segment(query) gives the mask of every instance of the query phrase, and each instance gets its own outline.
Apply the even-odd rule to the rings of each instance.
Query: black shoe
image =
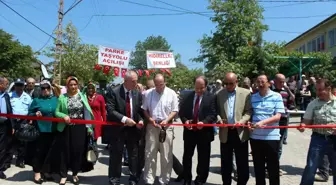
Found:
[[[5,172],[0,172],[0,179],[6,179],[7,178],[5,174],[3,173]]]
[[[34,178],[34,183],[37,184],[42,184],[44,180],[41,178],[37,180],[35,179]]]
[[[138,184],[134,181],[130,181],[129,184],[130,185],[136,185]]]
[[[112,185],[120,185],[120,179],[114,178],[110,178],[109,183]]]
[[[59,185],[65,185],[66,183],[67,182],[63,183],[59,183]]]
[[[183,185],[191,185],[191,181],[185,180],[184,181]]]
[[[129,163],[127,162],[123,162],[123,166],[129,166]]]
[[[43,178],[44,182],[49,182],[47,181],[52,182],[56,181],[55,180],[51,175],[48,175],[42,174],[42,180]]]
[[[197,182],[199,181],[194,181],[194,184],[197,185],[203,185],[205,183]]]
[[[79,185],[80,181],[78,177],[74,178],[73,179],[73,184],[75,185]]]
[[[286,140],[284,140],[283,143],[285,145],[287,145],[288,144]]]
[[[21,163],[16,163],[16,166],[20,168],[25,168],[25,166],[24,162],[19,162]]]
[[[183,180],[183,176],[181,175],[180,175],[173,181],[176,182],[181,182]]]

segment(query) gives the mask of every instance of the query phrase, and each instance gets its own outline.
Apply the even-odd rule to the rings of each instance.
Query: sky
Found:
[[[156,35],[160,35],[166,38],[174,52],[182,55],[182,63],[186,65],[190,68],[201,68],[204,64],[191,62],[190,59],[198,56],[200,47],[198,41],[205,34],[209,34],[215,29],[215,25],[207,16],[203,16],[196,14],[176,15],[156,16],[157,15],[132,17],[118,16],[91,17],[98,14],[112,15],[135,14],[171,14],[181,10],[153,0],[84,0],[65,15],[64,22],[64,26],[71,21],[77,27],[80,37],[84,43],[113,47],[128,50],[133,50],[136,42],[145,40],[147,36]],[[289,41],[320,22],[336,12],[336,2],[273,2],[265,1],[260,3],[264,8],[264,23],[269,26],[269,30],[263,34],[263,39],[267,41],[274,42]],[[57,24],[58,0],[1,0],[42,29],[48,33],[52,33]],[[34,51],[39,50],[47,41],[49,36],[34,27],[16,14],[4,5],[0,3],[0,28],[13,35],[22,43],[26,45],[30,45]],[[206,7],[209,5],[208,0],[160,0],[176,6],[196,12],[210,11]],[[132,3],[128,3],[129,1],[163,8],[171,10],[167,10],[156,8],[145,7]],[[64,10],[67,10],[76,0],[65,0]],[[40,55],[41,62],[47,63],[51,60]],[[51,45],[53,41],[50,41],[47,46]]]

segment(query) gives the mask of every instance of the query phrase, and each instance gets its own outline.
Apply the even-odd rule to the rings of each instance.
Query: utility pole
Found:
[[[56,34],[56,48],[55,55],[54,72],[54,79],[57,75],[57,63],[59,66],[59,85],[61,85],[62,79],[61,70],[62,70],[61,66],[62,50],[62,27],[64,12],[63,14],[64,8],[64,0],[60,0],[59,2],[58,19],[58,24]]]

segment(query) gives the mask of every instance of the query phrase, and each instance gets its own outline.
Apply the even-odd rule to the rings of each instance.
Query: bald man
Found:
[[[252,118],[252,124],[254,127],[251,131],[250,140],[252,151],[253,160],[254,168],[256,179],[256,184],[261,185],[266,185],[265,166],[267,166],[267,168],[269,179],[269,184],[274,185],[280,185],[279,166],[279,160],[278,156],[280,140],[280,129],[265,129],[262,127],[269,126],[279,126],[281,115],[285,113],[284,105],[280,94],[269,89],[270,85],[267,77],[264,75],[259,75],[256,82],[259,91],[251,96],[251,102],[253,111]]]
[[[246,185],[248,181],[249,177],[248,154],[248,149],[249,129],[240,127],[234,128],[230,128],[220,127],[219,136],[221,144],[220,143],[221,153],[221,164],[222,178],[223,184],[231,184],[232,180],[233,152],[234,151],[236,159],[237,169],[237,185]],[[217,105],[218,122],[220,123],[233,124],[247,124],[251,117],[250,91],[246,89],[237,86],[238,82],[236,74],[232,73],[227,73],[225,77],[224,84],[226,87],[218,92],[216,97]]]
[[[173,155],[172,151],[173,145],[173,127],[168,125],[173,122],[174,117],[177,115],[178,110],[178,99],[177,95],[174,90],[166,87],[165,77],[161,74],[155,74],[154,80],[155,88],[149,90],[145,95],[143,106],[144,114],[148,121],[146,129],[145,163],[144,178],[146,184],[154,184],[155,179],[156,175],[157,160],[157,154],[160,150],[161,169],[161,173],[159,177],[159,183],[162,185],[167,185],[170,180],[173,164]]]
[[[277,92],[281,95],[285,109],[286,113],[288,109],[292,109],[292,102],[294,102],[295,96],[285,84],[286,78],[284,75],[279,73],[280,74],[276,74],[274,81],[274,85],[272,89],[273,91]],[[280,138],[279,155],[279,159],[280,159],[282,152],[282,147],[287,138],[287,134],[288,130],[287,128],[283,128],[285,129],[280,129],[280,133],[281,137]],[[288,115],[285,113],[286,114],[282,114],[279,123],[280,126],[287,126],[289,121]],[[282,171],[280,170],[279,174],[282,175]]]
[[[38,90],[35,89],[35,84],[36,82],[34,78],[29,77],[28,79],[27,77],[26,83],[25,92],[30,95],[32,99],[39,97],[40,93],[39,94]]]

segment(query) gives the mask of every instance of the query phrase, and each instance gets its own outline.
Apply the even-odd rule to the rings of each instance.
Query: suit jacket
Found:
[[[252,112],[252,108],[250,100],[251,94],[249,90],[243,88],[237,87],[236,90],[235,102],[234,119],[236,123],[245,124],[250,120]],[[227,121],[228,113],[228,92],[226,88],[223,89],[217,93],[216,97],[217,109],[217,117],[218,121],[222,119],[226,119]],[[248,128],[244,128],[240,127],[237,130],[240,138],[242,142],[248,140],[249,138],[249,132]],[[225,143],[227,142],[227,138],[228,130],[229,128],[221,127],[219,133],[220,142]]]
[[[200,104],[198,118],[199,116],[199,121],[204,123],[207,124],[216,122],[216,115],[215,96],[208,92],[204,92],[202,99]],[[193,91],[186,93],[182,98],[180,104],[179,115],[182,122],[184,123],[188,120],[192,120],[193,118],[193,109],[194,105],[195,91]],[[184,130],[183,136],[184,140],[195,140],[198,136],[198,138],[202,138],[202,140],[210,142],[214,140],[214,131],[213,127],[204,127],[200,130],[194,131],[193,130],[189,130],[185,127]]]
[[[107,117],[107,121],[115,122],[123,124],[121,121],[124,116],[126,116],[126,93],[123,85],[120,85],[120,86],[113,87],[115,88],[110,87],[106,95],[106,103]],[[142,96],[140,92],[136,90],[132,90],[132,107],[133,119],[137,124],[139,121],[143,121],[143,111],[141,107],[142,105]],[[110,137],[114,138],[118,138],[119,137],[121,132],[128,132],[130,137],[136,138],[140,137],[140,131],[135,126],[131,127],[120,125],[116,126],[111,127],[111,135]]]
[[[10,118],[8,118],[5,122],[1,123],[0,124],[4,125],[7,127],[5,128],[6,127],[1,127],[0,132],[5,132],[10,131],[10,133],[12,132],[12,128],[16,127],[15,126],[15,122],[14,119]],[[6,94],[8,93],[4,94],[4,97],[6,102],[7,114],[12,114],[12,107],[10,102],[10,98],[8,94]],[[6,130],[3,130],[4,129]]]

